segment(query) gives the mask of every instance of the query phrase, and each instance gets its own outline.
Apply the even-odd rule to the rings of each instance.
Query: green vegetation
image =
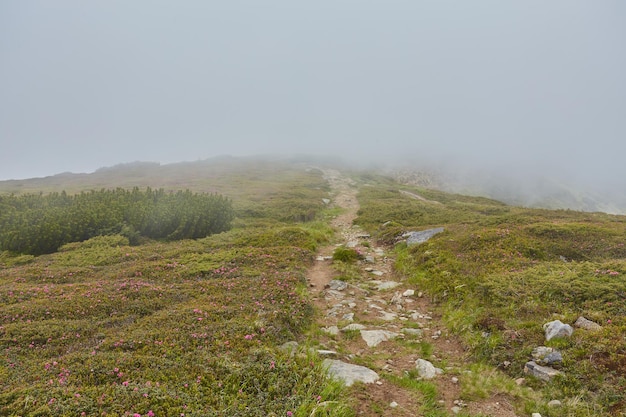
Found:
[[[626,283],[623,278],[626,273],[626,217],[595,213],[510,207],[488,199],[455,195],[436,191],[401,186],[389,179],[369,176],[361,180],[369,185],[361,188],[358,223],[383,242],[396,243],[396,268],[439,303],[449,328],[463,338],[479,365],[502,369],[511,378],[522,378],[524,364],[531,359],[531,351],[535,346],[545,345],[557,348],[563,353],[562,376],[548,383],[529,378],[528,385],[543,394],[543,400],[516,391],[498,375],[497,385],[518,399],[518,407],[525,412],[540,412],[545,416],[610,416],[626,412],[626,402],[623,393],[626,382],[626,319]],[[542,324],[557,319],[572,324],[581,315],[602,325],[601,331],[576,330],[572,338],[545,342]],[[401,233],[411,230],[421,230],[442,226],[446,230],[424,244],[409,246],[400,242]],[[487,373],[483,368],[464,395],[469,399],[483,392],[494,392],[495,386],[483,377]],[[550,399],[560,399],[564,405],[558,410],[544,406]],[[430,201],[422,201],[403,194],[400,189],[416,193]]]
[[[217,200],[233,205],[236,215],[232,230],[202,238],[170,241],[172,230],[161,240],[142,239],[132,247],[128,236],[112,233],[60,246],[58,252],[37,256],[0,251],[0,415],[49,416],[105,415],[110,416],[351,416],[350,410],[341,402],[341,385],[326,379],[318,358],[310,355],[305,346],[292,355],[279,349],[282,343],[299,338],[311,323],[312,309],[307,298],[304,274],[318,245],[328,240],[333,231],[322,221],[302,221],[323,218],[321,199],[326,196],[324,183],[319,172],[278,165],[274,168],[247,166],[241,171],[224,171],[215,182],[230,197]],[[83,202],[105,217],[97,200],[130,196],[147,197],[145,192],[116,190],[91,194],[7,197],[11,199],[43,202],[59,199]],[[166,200],[177,195],[153,190]],[[207,196],[183,192],[191,200]],[[107,210],[115,211],[117,207],[113,202]],[[259,204],[259,210],[249,210]]]
[[[106,191],[89,192],[80,177],[68,177],[68,194],[51,182],[37,194],[5,195],[1,197],[0,310],[0,415],[215,416],[354,416],[340,384],[326,379],[319,360],[304,346],[292,354],[279,348],[284,342],[303,339],[313,320],[303,276],[318,246],[333,237],[327,222],[330,211],[321,203],[328,190],[320,172],[297,163],[217,161],[184,165],[181,173],[153,165],[98,172],[89,177]],[[464,399],[473,400],[500,394],[516,402],[520,414],[609,417],[626,413],[623,391],[626,386],[626,285],[622,277],[626,274],[626,218],[604,214],[513,208],[492,200],[402,186],[386,178],[370,175],[361,178],[359,224],[381,241],[395,245],[396,270],[438,303],[450,330],[462,337],[476,363],[458,374]],[[527,377],[527,387],[516,386],[512,379],[520,377],[534,347],[545,344],[563,352],[562,375],[547,383]],[[384,375],[389,383],[412,391],[420,401],[422,415],[446,415],[438,400],[435,383],[419,381],[411,373],[403,376]],[[556,318],[571,324],[581,315],[604,326],[597,333],[578,329],[571,338],[545,342],[541,325]],[[335,252],[333,266],[341,279],[350,280],[357,272],[358,251],[340,246]],[[399,239],[403,232],[441,226],[446,230],[422,245],[408,246]],[[407,339],[402,346],[427,358],[435,354],[431,343]],[[549,399],[561,399],[562,407],[554,410],[546,405]],[[420,194],[425,200],[415,199],[399,190]],[[211,224],[217,206],[222,220]],[[208,223],[218,227],[207,232],[201,228]],[[144,191],[133,187],[159,187]]]
[[[197,194],[186,190],[168,194],[162,189],[141,191],[136,187],[130,191],[122,189],[85,192],[75,195],[69,195],[65,192],[59,193],[0,196],[0,250],[37,255],[54,252],[63,244],[82,241],[98,236],[120,233],[126,236],[135,243],[142,237],[171,240],[203,237],[230,229],[234,214],[230,200],[219,195]]]
[[[344,246],[339,246],[333,253],[333,260],[342,262],[347,263],[352,263],[358,260],[363,258],[362,254],[357,251],[356,249],[352,248],[347,248]]]

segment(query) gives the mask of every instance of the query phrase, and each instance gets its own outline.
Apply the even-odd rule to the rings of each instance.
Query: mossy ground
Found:
[[[564,210],[546,210],[510,207],[488,199],[455,195],[429,190],[402,186],[389,179],[368,177],[360,180],[368,185],[359,194],[361,208],[356,222],[383,241],[393,245],[404,231],[444,226],[445,231],[424,244],[407,247],[405,243],[396,243],[396,269],[408,277],[409,281],[423,289],[439,304],[449,328],[462,337],[477,362],[502,370],[512,378],[524,377],[523,368],[533,348],[545,344],[542,325],[557,318],[571,324],[581,315],[602,325],[603,329],[597,332],[577,330],[571,339],[547,342],[548,346],[556,347],[564,354],[563,375],[548,384],[529,378],[528,384],[543,394],[544,401],[520,399],[518,406],[525,412],[541,412],[543,416],[611,416],[626,412],[626,350],[623,345],[626,335],[626,217]],[[563,401],[562,408],[550,409],[544,405],[551,399]],[[415,193],[430,201],[409,198],[401,189]]]
[[[152,240],[130,247],[123,237],[113,236],[67,245],[54,254],[37,257],[0,253],[0,415],[153,415],[218,416],[349,415],[339,386],[325,379],[318,359],[302,350],[293,356],[278,349],[283,342],[301,337],[311,325],[311,309],[304,285],[304,271],[311,263],[315,248],[331,237],[322,200],[329,190],[320,173],[294,164],[223,162],[213,165],[202,163],[186,165],[187,174],[156,170],[150,175],[93,175],[103,182],[89,188],[147,186],[220,193],[231,198],[238,216],[231,231],[203,239],[165,243]],[[520,413],[540,412],[544,416],[611,416],[625,413],[626,363],[626,285],[623,278],[626,273],[626,218],[602,214],[513,208],[495,201],[402,186],[382,176],[357,176],[361,208],[357,222],[384,243],[394,244],[403,231],[441,226],[446,230],[420,246],[395,245],[396,269],[437,302],[451,331],[461,336],[473,355],[472,376],[460,375],[466,399],[479,398],[487,393],[504,392],[516,399]],[[527,379],[540,398],[510,384],[520,375],[533,347],[544,344],[542,324],[555,318],[572,323],[580,314],[603,325],[601,332],[576,331],[571,339],[548,342],[564,353],[563,376],[550,383]],[[424,405],[423,414],[438,415],[432,384],[421,383],[414,386]],[[560,399],[564,405],[557,409],[546,407],[548,399]],[[88,187],[75,178],[70,183],[75,192]],[[400,386],[416,382],[411,378],[394,381]],[[413,198],[399,190],[420,194],[426,201]],[[61,191],[57,184],[47,184],[45,191]],[[342,273],[348,280],[352,273],[349,262]]]
[[[0,265],[0,415],[223,416],[342,415],[341,404],[333,402],[340,392],[340,385],[327,381],[317,359],[303,350],[294,355],[279,350],[280,344],[297,338],[310,326],[312,312],[305,289],[304,272],[311,263],[317,245],[328,240],[332,232],[324,222],[313,221],[324,216],[322,199],[328,195],[319,172],[305,170],[281,166],[274,168],[249,166],[243,171],[224,172],[217,184],[234,195],[238,216],[234,230],[202,239],[173,242],[148,241],[132,247],[123,236],[106,236],[64,246],[58,253],[36,257],[2,253]]]

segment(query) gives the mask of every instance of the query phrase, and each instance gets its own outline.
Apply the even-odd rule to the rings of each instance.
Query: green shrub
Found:
[[[333,254],[333,260],[348,263],[353,263],[358,260],[363,258],[362,254],[354,248],[348,248],[344,246],[339,246],[341,247],[336,248]]]

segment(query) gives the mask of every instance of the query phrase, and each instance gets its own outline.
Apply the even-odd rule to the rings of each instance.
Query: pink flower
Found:
[[[290,417],[294,415],[293,414],[291,411],[287,411],[286,415]]]
[[[135,413],[134,412],[133,417],[141,417],[141,414],[137,413]]]
[[[128,386],[129,385],[129,381],[125,381],[123,382],[122,383],[123,386]]]
[[[251,340],[253,337],[253,335],[249,334],[248,334],[243,337],[247,340]]]
[[[149,412],[147,414],[148,417],[154,417],[155,415],[152,410],[149,410]]]

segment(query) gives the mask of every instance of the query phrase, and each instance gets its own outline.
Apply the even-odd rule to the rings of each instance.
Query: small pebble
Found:
[[[392,408],[394,408],[398,407],[398,403],[394,401],[392,402],[391,402],[389,406]]]

